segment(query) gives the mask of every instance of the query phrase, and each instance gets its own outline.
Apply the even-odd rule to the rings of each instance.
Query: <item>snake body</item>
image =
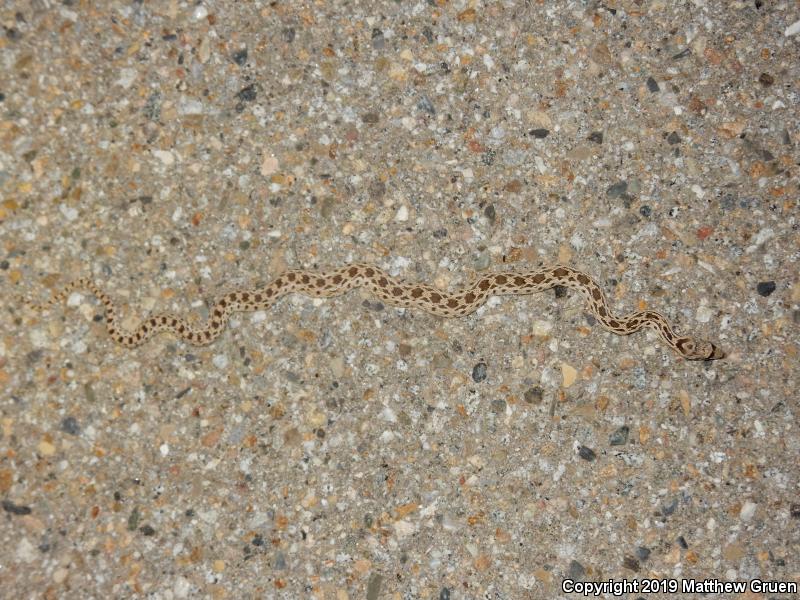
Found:
[[[726,354],[713,343],[692,337],[677,335],[664,315],[650,310],[638,311],[622,317],[613,316],[600,286],[586,273],[561,265],[525,272],[499,272],[480,277],[470,286],[457,292],[446,292],[425,284],[405,282],[370,264],[351,264],[329,271],[286,270],[262,288],[234,290],[224,295],[211,307],[208,322],[197,328],[180,316],[169,313],[155,314],[144,320],[132,331],[125,331],[120,325],[116,308],[112,300],[90,278],[81,278],[71,282],[43,306],[25,301],[30,307],[41,311],[62,301],[73,291],[81,289],[88,290],[104,305],[106,329],[115,342],[126,347],[137,347],[160,332],[168,332],[193,345],[208,345],[220,336],[232,313],[267,309],[281,297],[291,293],[301,293],[308,296],[325,298],[340,295],[365,285],[373,295],[389,305],[417,309],[446,318],[467,316],[477,310],[491,295],[527,295],[560,286],[577,290],[585,297],[588,308],[602,328],[619,335],[629,335],[645,327],[655,330],[667,346],[684,358],[690,360],[713,360],[723,358]]]

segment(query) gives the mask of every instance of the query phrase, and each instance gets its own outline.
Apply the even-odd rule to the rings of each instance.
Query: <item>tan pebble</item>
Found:
[[[265,156],[262,162],[260,171],[262,176],[269,176],[275,173],[278,169],[279,163],[278,159],[272,156]]]
[[[688,394],[684,389],[679,392],[679,397],[684,414],[687,418],[690,414],[691,406],[691,402],[690,398]]]
[[[346,590],[339,588],[336,592],[336,600],[349,600],[349,598],[348,594]]]
[[[42,455],[47,456],[52,456],[57,451],[54,445],[47,441],[43,440],[38,444],[38,450]]]
[[[13,472],[9,469],[0,469],[0,493],[4,493],[8,491],[11,487],[13,482]]]
[[[743,547],[739,544],[735,543],[731,543],[731,544],[724,546],[722,552],[724,558],[728,561],[733,562],[737,562],[743,558],[745,553]]]
[[[225,560],[221,560],[217,559],[219,560],[215,560],[213,564],[213,568],[215,572],[220,573],[224,571],[225,567]]]
[[[67,578],[68,574],[67,569],[63,568],[58,568],[53,574],[53,581],[59,584],[63,582]]]
[[[311,426],[316,427],[320,427],[325,424],[327,419],[324,413],[318,411],[314,411],[308,415],[308,421]]]
[[[364,559],[354,561],[354,569],[358,574],[362,574],[366,573],[370,570],[371,566],[371,561]]]
[[[639,440],[642,445],[646,444],[650,438],[652,433],[650,427],[646,425],[639,426]]]
[[[488,555],[482,554],[475,559],[474,564],[476,570],[481,571],[486,571],[491,565],[491,559]]]
[[[566,388],[570,387],[575,381],[577,376],[577,372],[575,368],[568,364],[562,362],[561,366],[563,381],[562,387]]]

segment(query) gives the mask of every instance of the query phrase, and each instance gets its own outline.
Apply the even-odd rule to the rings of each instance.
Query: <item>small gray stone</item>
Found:
[[[648,77],[646,84],[649,91],[653,93],[656,93],[660,91],[660,88],[657,82],[654,78],[650,77]]]
[[[629,428],[627,425],[623,425],[611,434],[609,438],[609,442],[611,446],[618,446],[627,444],[629,433]]]
[[[626,181],[620,181],[607,188],[606,193],[607,198],[616,198],[622,196],[627,190],[628,185]]]
[[[373,573],[370,577],[367,587],[367,592],[366,596],[367,600],[376,600],[379,598],[380,590],[382,585],[383,577],[381,574]]]
[[[491,404],[492,411],[499,414],[505,412],[506,408],[506,400],[494,400]]]
[[[632,571],[637,572],[640,570],[640,566],[639,561],[635,558],[631,556],[625,555],[623,561],[623,567]]]
[[[667,504],[664,504],[661,506],[660,513],[663,516],[668,516],[672,515],[675,511],[678,505],[678,500],[679,499],[675,498]]]
[[[582,564],[575,560],[571,560],[569,565],[567,575],[568,578],[573,580],[578,581],[582,580],[586,572]]]
[[[62,420],[61,425],[61,430],[71,435],[79,435],[81,431],[80,425],[76,419],[72,416],[68,416]]]
[[[385,45],[385,39],[381,30],[376,28],[373,28],[371,36],[371,43],[374,50],[383,49]]]
[[[428,96],[423,95],[417,103],[417,108],[433,116],[436,114],[436,110]]]
[[[543,397],[543,389],[537,386],[529,389],[524,393],[524,399],[527,403],[532,404],[541,404]]]

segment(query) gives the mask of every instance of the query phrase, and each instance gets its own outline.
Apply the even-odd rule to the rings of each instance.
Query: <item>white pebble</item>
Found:
[[[169,445],[166,443],[164,443],[160,445],[159,450],[161,454],[161,455],[166,457],[169,453]]]
[[[133,68],[124,68],[120,70],[120,76],[115,83],[125,89],[129,89],[136,79],[137,75],[137,71]]]
[[[161,161],[164,165],[169,166],[174,163],[174,156],[170,151],[158,150],[153,151],[153,155]]]
[[[228,366],[229,362],[227,356],[223,354],[218,354],[213,357],[212,362],[216,367],[220,369],[224,369]]]
[[[204,113],[204,108],[202,103],[198,100],[182,97],[178,103],[178,114],[183,115],[199,115]]]
[[[405,205],[401,205],[397,212],[395,216],[395,220],[400,222],[404,222],[408,220],[409,213],[408,209]]]
[[[740,518],[744,521],[750,521],[754,515],[758,504],[748,501],[743,504],[743,505],[740,511]]]
[[[25,562],[32,562],[36,557],[33,546],[24,536],[20,541],[17,546],[16,555],[18,560]]]
[[[74,221],[78,216],[78,211],[73,207],[68,206],[62,203],[59,207],[60,211],[68,221]]]
[[[193,16],[194,20],[200,20],[204,19],[208,16],[208,12],[207,8],[203,5],[199,5],[194,9]]]
[[[787,37],[800,33],[800,19],[792,24],[785,30],[784,35]]]
[[[533,335],[540,337],[548,335],[553,328],[553,324],[551,322],[540,320],[534,322],[532,330]]]
[[[706,305],[702,305],[697,308],[695,319],[700,323],[708,323],[713,315],[713,311]]]
[[[175,597],[180,599],[188,597],[191,587],[189,582],[186,578],[182,577],[178,577],[175,581],[173,587],[173,593]]]
[[[691,189],[699,199],[701,199],[705,196],[705,192],[699,185],[695,184],[691,186]]]

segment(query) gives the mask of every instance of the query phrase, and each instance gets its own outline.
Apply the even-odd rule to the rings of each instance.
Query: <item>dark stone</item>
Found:
[[[759,79],[758,78],[759,83],[765,87],[768,87],[774,84],[774,77],[766,72],[760,74]]]
[[[282,37],[286,43],[291,43],[294,41],[296,33],[294,27],[287,27],[282,30]]]
[[[776,289],[776,283],[773,281],[766,281],[757,283],[757,293],[762,296],[766,297],[772,294]]]
[[[441,589],[439,596],[439,600],[450,600],[451,596],[450,590],[446,587],[445,587]]]
[[[640,570],[640,566],[639,561],[635,558],[629,555],[625,555],[623,561],[623,567],[635,572],[637,572]]]
[[[800,503],[794,503],[790,505],[790,516],[795,519],[800,519]]]
[[[555,286],[554,287],[554,294],[556,298],[563,298],[567,296],[567,289],[565,286],[557,285]]]
[[[681,548],[685,550],[689,548],[688,544],[683,536],[679,536],[676,541],[677,541]]]
[[[248,55],[248,51],[246,47],[236,52],[232,56],[232,60],[238,65],[243,66],[247,61]]]
[[[247,102],[254,101],[257,96],[257,91],[254,83],[243,88],[236,94],[236,98],[243,102]]]
[[[68,416],[62,420],[61,425],[61,430],[71,435],[80,435],[81,429],[77,419],[71,416]]]
[[[602,144],[604,139],[603,132],[600,131],[591,132],[587,139],[592,142],[598,144]]]
[[[448,233],[447,229],[443,228],[442,228],[435,230],[432,234],[434,238],[438,239],[442,239],[446,237],[447,237]]]
[[[668,144],[673,145],[678,144],[681,140],[680,136],[674,131],[673,131],[668,135],[667,140]]]
[[[263,546],[264,545],[264,541],[263,537],[259,534],[256,534],[251,541],[252,545],[259,547]]]
[[[582,580],[586,572],[582,564],[575,560],[571,560],[569,565],[567,574],[567,578],[577,581]]]
[[[611,434],[609,438],[609,442],[611,446],[617,446],[624,445],[628,442],[629,428],[627,425],[623,425]]]
[[[492,223],[494,223],[496,216],[496,211],[493,205],[491,204],[484,209],[484,214],[487,219]]]
[[[594,461],[596,457],[596,453],[591,449],[583,445],[578,448],[578,453],[581,459],[588,461]]]
[[[534,138],[541,139],[546,138],[549,134],[549,130],[544,128],[538,128],[529,131],[529,135],[533,136]]]
[[[639,209],[639,213],[644,217],[648,218],[651,216],[652,212],[651,207],[647,205],[642,205]]]
[[[533,387],[524,392],[524,397],[523,395],[525,401],[530,404],[540,404],[543,399],[543,388],[536,386],[538,387]]]
[[[645,561],[650,557],[651,551],[648,547],[638,546],[635,551],[635,553],[639,561]]]
[[[385,44],[385,39],[381,30],[376,28],[373,28],[371,36],[371,42],[373,49],[379,50],[384,48]]]
[[[374,112],[370,112],[362,115],[362,122],[369,124],[377,124],[379,121],[379,117],[378,113]]]
[[[18,505],[8,500],[2,500],[2,506],[3,510],[13,515],[24,516],[32,513],[32,509],[28,506]]]
[[[654,78],[650,77],[647,78],[646,84],[649,91],[653,93],[656,93],[660,91],[660,88],[658,84]]]
[[[472,377],[475,382],[481,382],[485,380],[487,376],[487,364],[481,361],[474,366],[472,372]]]
[[[147,524],[145,524],[139,528],[139,531],[145,536],[151,536],[155,535],[156,532],[154,528]]]

